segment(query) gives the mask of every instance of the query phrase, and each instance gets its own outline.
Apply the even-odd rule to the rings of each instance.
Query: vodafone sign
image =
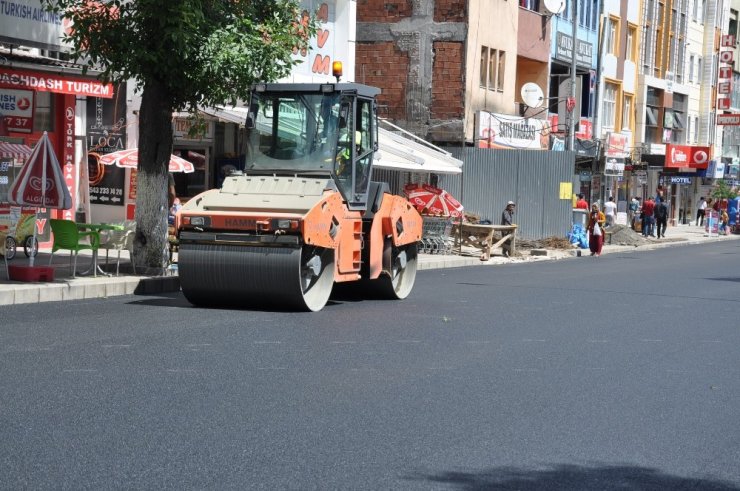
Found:
[[[707,169],[710,158],[710,147],[704,146],[697,146],[677,145],[667,144],[666,151],[665,168],[686,168]]]

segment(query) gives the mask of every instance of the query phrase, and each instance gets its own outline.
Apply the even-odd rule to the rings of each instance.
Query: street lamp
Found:
[[[572,43],[571,56],[570,79],[571,84],[569,97],[566,104],[566,108],[568,111],[568,129],[567,150],[575,151],[575,116],[573,112],[575,106],[576,94],[576,78],[577,56],[577,36],[578,16],[577,5],[579,0],[571,0],[572,12]]]

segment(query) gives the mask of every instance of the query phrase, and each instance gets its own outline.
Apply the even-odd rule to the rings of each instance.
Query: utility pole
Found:
[[[578,16],[577,5],[579,0],[571,0],[572,10],[572,46],[570,76],[570,97],[572,101],[576,101],[576,77],[577,55],[577,38]],[[575,151],[575,121],[574,108],[568,112],[568,129],[567,150],[571,151]]]

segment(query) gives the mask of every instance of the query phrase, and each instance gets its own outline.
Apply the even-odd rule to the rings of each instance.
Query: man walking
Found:
[[[585,199],[583,194],[578,194],[578,199],[575,205],[576,210],[577,209],[581,209],[588,210],[589,206],[586,200]]]
[[[615,223],[616,214],[617,210],[617,206],[612,196],[610,196],[608,201],[604,206],[604,212],[606,216],[606,226],[609,227],[613,226]]]
[[[667,206],[664,200],[662,200],[655,205],[654,211],[656,222],[657,234],[657,238],[661,238],[661,234],[665,239],[665,231],[667,227],[667,221],[668,211]]]
[[[652,196],[647,198],[643,204],[642,209],[642,215],[644,220],[643,225],[642,235],[646,237],[650,236],[655,237],[654,230],[655,219],[654,214],[655,203],[653,200]]]
[[[700,202],[699,206],[697,210],[696,221],[696,226],[703,226],[704,219],[707,206],[707,202],[704,197],[700,197]]]

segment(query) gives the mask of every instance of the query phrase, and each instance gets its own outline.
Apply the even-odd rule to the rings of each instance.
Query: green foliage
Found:
[[[738,196],[738,192],[736,188],[729,186],[724,180],[720,179],[716,183],[714,187],[711,192],[711,196],[716,199],[734,199]]]
[[[163,85],[170,97],[173,110],[194,109],[197,104],[215,105],[247,98],[251,85],[258,81],[273,81],[288,75],[296,62],[292,58],[293,49],[305,47],[316,29],[315,16],[302,16],[297,0],[41,0],[44,6],[70,20],[74,27],[66,39],[73,47],[73,55],[81,60],[88,69],[102,70],[102,79],[115,82],[133,79],[140,88],[153,81]]]

